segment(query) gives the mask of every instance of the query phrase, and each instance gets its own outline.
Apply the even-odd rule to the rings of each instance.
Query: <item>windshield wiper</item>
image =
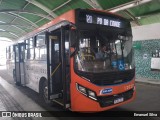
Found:
[[[118,69],[118,61],[117,63],[118,59],[117,48],[117,47],[115,43],[116,42],[114,42],[116,53],[116,64]]]
[[[124,55],[123,51],[122,40],[120,40],[122,53],[122,59],[124,62]]]

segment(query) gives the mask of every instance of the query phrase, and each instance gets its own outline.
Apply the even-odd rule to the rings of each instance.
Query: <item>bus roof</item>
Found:
[[[18,40],[18,42],[22,40],[25,40],[31,37],[33,37],[40,32],[46,30],[50,27],[60,22],[64,21],[68,21],[74,24],[75,24],[76,20],[75,13],[76,10],[85,11],[89,11],[105,13],[109,15],[111,15],[119,17],[123,19],[126,19],[124,18],[123,17],[116,14],[114,14],[110,12],[102,10],[94,9],[82,9],[78,8],[78,9],[71,10],[57,17],[48,23],[47,23],[40,27],[29,33],[28,33],[22,37],[21,36]]]

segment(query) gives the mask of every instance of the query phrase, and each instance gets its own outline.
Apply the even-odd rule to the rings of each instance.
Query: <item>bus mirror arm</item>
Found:
[[[70,51],[70,57],[73,57],[78,51],[78,38],[79,38],[77,34],[78,34],[78,31],[75,29],[70,29],[69,42],[70,40],[70,47],[73,47],[74,49],[74,51]]]
[[[70,53],[70,57],[76,56],[75,55],[78,51],[78,49],[76,47],[74,51]]]

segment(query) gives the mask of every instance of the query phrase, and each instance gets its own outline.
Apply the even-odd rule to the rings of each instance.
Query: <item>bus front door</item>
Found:
[[[48,36],[48,45],[47,49],[48,53],[48,72],[49,70],[48,79],[48,93],[50,97],[49,99],[51,99],[56,102],[64,106],[64,108],[68,108],[65,106],[68,106],[69,96],[67,93],[69,93],[69,72],[69,49],[68,34],[66,30],[64,28],[66,27],[62,27],[54,31],[51,31]]]
[[[18,44],[14,46],[15,60],[15,68],[13,72],[14,80],[17,85],[25,85],[24,69],[24,44],[22,43],[18,43]]]

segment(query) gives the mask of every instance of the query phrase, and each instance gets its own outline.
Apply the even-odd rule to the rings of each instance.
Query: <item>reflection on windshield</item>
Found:
[[[134,61],[132,60],[133,56],[132,47],[132,43],[131,36],[123,36],[124,37],[123,40],[121,35],[120,37],[118,33],[117,34],[109,32],[104,32],[103,30],[103,34],[97,33],[98,32],[81,31],[80,34],[79,46],[79,50],[75,57],[75,66],[77,70],[88,72],[99,72],[118,71],[122,71],[132,69],[134,68]]]

